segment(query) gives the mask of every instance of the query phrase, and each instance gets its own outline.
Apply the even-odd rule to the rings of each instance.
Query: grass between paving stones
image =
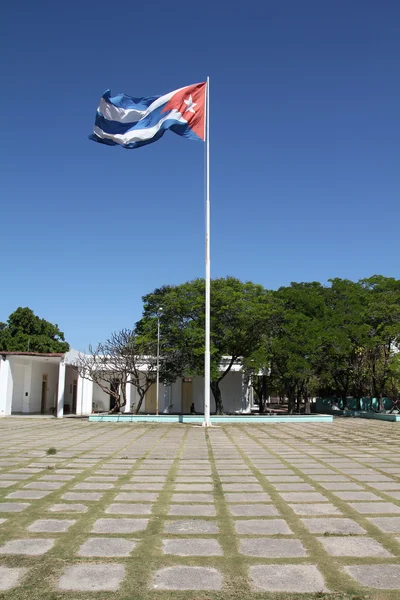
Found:
[[[310,555],[310,560],[303,559],[302,562],[311,562],[317,566],[325,579],[328,589],[346,594],[350,597],[395,600],[399,599],[399,590],[380,590],[368,591],[347,575],[341,567],[345,565],[360,564],[398,564],[399,543],[384,533],[363,515],[351,507],[344,501],[322,486],[266,444],[259,440],[254,433],[250,433],[246,427],[245,432],[248,437],[278,459],[296,475],[311,485],[341,511],[342,515],[336,515],[340,517],[350,518],[366,530],[366,535],[372,537],[384,546],[387,550],[395,555],[393,558],[365,557],[335,557],[327,553],[317,539],[318,535],[311,533],[301,521],[301,517],[294,512],[289,505],[281,499],[279,494],[271,483],[254,466],[245,454],[238,448],[244,459],[265,489],[270,495],[273,502],[278,506],[289,526],[307,549]],[[302,454],[319,463],[343,476],[344,472],[325,462],[310,452],[308,453],[302,450]],[[285,440],[285,445],[296,450],[296,445]],[[346,474],[344,475],[350,479],[362,485],[366,484]],[[279,436],[269,431],[270,437],[279,440]],[[310,441],[310,445],[317,446]],[[338,452],[336,456],[342,456]],[[292,558],[288,563],[294,561]]]
[[[310,557],[305,559],[266,559],[242,556],[238,551],[238,536],[234,528],[234,519],[228,510],[215,462],[210,437],[215,433],[205,431],[214,486],[214,498],[220,535],[192,536],[218,539],[224,551],[224,557],[177,557],[162,554],[161,538],[182,538],[182,536],[164,534],[163,529],[164,522],[180,519],[167,515],[183,450],[191,429],[190,425],[163,426],[153,425],[140,427],[140,435],[108,455],[104,447],[104,457],[94,464],[94,469],[85,468],[70,481],[41,500],[31,501],[31,507],[21,513],[3,516],[8,519],[0,528],[0,542],[21,537],[56,538],[58,542],[49,553],[38,557],[0,556],[0,564],[10,566],[28,566],[30,570],[26,583],[8,592],[0,593],[0,598],[7,600],[129,600],[307,600],[397,600],[400,593],[357,588],[357,583],[344,576],[336,577],[341,564],[362,564],[362,559],[333,558],[327,554],[319,543],[303,524],[300,519],[281,498],[277,491],[253,464],[234,439],[238,426],[223,426],[229,440],[238,450],[245,463],[277,506],[297,538],[301,540],[310,553]],[[160,434],[154,444],[115,482],[118,487],[128,482],[148,455],[169,436],[181,436],[165,485],[153,507],[152,515],[132,518],[151,518],[147,529],[141,532],[115,536],[141,541],[130,558],[102,559],[85,559],[78,557],[76,553],[81,544],[89,538],[92,525],[98,518],[123,518],[131,516],[104,514],[104,508],[113,502],[116,489],[105,491],[101,501],[81,503],[89,506],[88,513],[49,513],[47,507],[62,501],[61,496],[112,459],[148,433],[154,432],[155,428]],[[315,594],[255,593],[250,591],[247,576],[248,565],[269,563],[316,564],[325,577],[328,588],[342,590],[332,594],[319,593]],[[117,563],[126,565],[127,573],[119,591],[110,593],[57,592],[54,586],[66,565],[88,563]],[[221,570],[226,586],[222,592],[185,592],[152,590],[150,586],[152,576],[157,569],[175,565],[211,566]],[[77,519],[77,523],[65,533],[59,535],[30,533],[25,528],[34,521],[42,518]],[[383,533],[376,528],[368,529],[369,521],[353,509],[346,513],[347,504],[331,494],[329,498],[342,512],[363,526],[376,540]],[[269,453],[277,457],[304,480],[309,481],[307,476],[257,438],[246,431],[246,435]],[[46,469],[25,481],[19,481],[14,487],[0,490],[1,498],[17,487],[22,490],[24,483],[38,480],[45,474],[54,472]],[[89,429],[90,439],[102,431],[116,431],[124,433],[121,424],[107,424],[99,428]],[[381,559],[370,558],[363,561],[370,564]],[[317,482],[310,480],[314,488],[319,491]],[[88,454],[86,449],[73,458]],[[324,496],[330,493],[323,488]],[[394,562],[386,558],[385,563]],[[285,438],[284,443],[290,445]]]
[[[62,597],[68,600],[85,597],[80,593],[74,592],[68,593],[55,591],[55,586],[64,569],[71,564],[89,563],[125,562],[124,558],[114,559],[103,558],[90,560],[79,557],[76,553],[82,543],[89,537],[94,521],[103,517],[123,518],[123,515],[104,514],[104,508],[110,504],[116,490],[107,490],[100,501],[79,501],[89,507],[87,513],[53,513],[48,511],[49,506],[59,503],[67,503],[60,498],[66,491],[84,480],[88,475],[88,469],[84,468],[81,473],[76,475],[73,480],[64,483],[62,487],[40,500],[33,501],[30,507],[21,513],[5,514],[7,521],[0,527],[0,544],[9,539],[28,538],[56,538],[56,544],[50,552],[41,556],[1,555],[1,565],[11,567],[26,567],[30,570],[27,577],[21,585],[3,594],[5,598],[12,600],[42,600]],[[52,519],[76,519],[76,523],[65,533],[54,535],[46,533],[39,534],[27,532],[27,526],[37,519]],[[144,459],[169,431],[166,429],[151,448],[132,467],[128,474],[119,476],[118,486],[128,483],[132,475]],[[123,447],[108,455],[106,450],[102,459],[93,463],[96,471],[101,467],[124,449]],[[135,442],[157,426],[141,427],[141,433]],[[118,534],[118,537],[139,539],[143,532],[128,535]],[[28,481],[37,481],[45,473],[41,472]],[[11,488],[7,488],[2,495],[6,495]],[[132,446],[132,439],[125,446]],[[96,598],[102,597],[97,593]],[[87,454],[86,450],[80,454]]]

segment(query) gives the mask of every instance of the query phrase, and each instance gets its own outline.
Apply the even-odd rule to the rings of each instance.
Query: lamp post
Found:
[[[156,414],[158,417],[159,411],[159,365],[160,343],[160,317],[163,310],[161,306],[158,310],[157,317],[157,352],[156,375]]]

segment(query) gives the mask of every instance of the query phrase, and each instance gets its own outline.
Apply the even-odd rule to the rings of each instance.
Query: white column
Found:
[[[0,357],[1,362],[0,369],[0,417],[11,415],[12,396],[13,390],[13,384],[10,361],[6,358]]]
[[[93,381],[85,379],[83,381],[82,403],[81,408],[81,414],[85,415],[89,415],[92,413],[93,393]]]
[[[127,383],[126,388],[126,404],[122,411],[125,413],[129,413],[131,409],[130,410],[132,399],[132,385],[131,383]]]
[[[249,377],[248,373],[243,372],[245,373],[242,373],[242,412],[250,412],[249,391]]]
[[[66,364],[62,361],[59,365],[58,391],[57,400],[57,418],[63,418],[64,406],[65,387],[66,369]]]
[[[76,415],[82,415],[82,400],[83,396],[84,378],[82,378],[80,374],[78,374],[77,381],[77,392],[76,411]]]

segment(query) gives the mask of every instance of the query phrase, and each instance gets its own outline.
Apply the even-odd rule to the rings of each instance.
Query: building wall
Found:
[[[22,413],[23,409],[25,391],[29,392],[29,390],[25,390],[25,370],[26,366],[19,363],[13,362],[11,365],[11,370],[13,382],[12,411],[12,413]]]
[[[45,413],[48,413],[51,407],[56,407],[57,399],[59,364],[40,362],[36,362],[32,361],[32,371],[31,390],[29,406],[29,413],[41,413],[41,408],[42,388],[43,374],[48,374],[47,387],[47,392]]]
[[[93,386],[93,402],[95,407],[95,411],[100,411],[98,412],[107,411],[110,409],[110,395],[104,392],[98,384],[94,383]],[[104,383],[105,385],[109,385],[105,382]]]

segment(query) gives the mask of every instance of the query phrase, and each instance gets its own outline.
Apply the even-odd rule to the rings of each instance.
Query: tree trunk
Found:
[[[119,412],[120,408],[120,400],[119,396],[117,399],[115,396],[115,402],[116,400],[114,407],[110,410],[109,410],[108,414],[114,414]]]
[[[291,391],[288,395],[288,414],[293,414],[295,411],[295,407],[296,399],[295,394]]]
[[[214,396],[216,407],[216,414],[221,415],[223,414],[222,396],[218,381],[212,381],[210,386]]]
[[[307,391],[306,391],[304,399],[305,403],[305,414],[309,414],[311,413],[310,406],[310,399]]]
[[[267,396],[267,379],[265,375],[264,376],[263,374],[262,379],[261,393],[259,397],[259,410],[260,414],[265,412],[265,407]]]
[[[139,401],[135,411],[135,414],[138,414],[142,405],[143,401],[145,397],[146,392],[144,392],[139,388],[137,388],[137,389],[139,396]]]

